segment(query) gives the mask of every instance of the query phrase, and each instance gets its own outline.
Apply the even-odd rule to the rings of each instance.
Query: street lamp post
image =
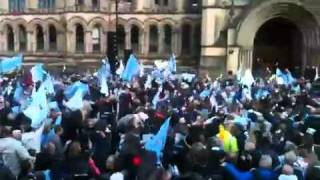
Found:
[[[115,0],[115,12],[114,12],[116,17],[115,18],[115,22],[114,26],[116,26],[111,30],[113,31],[108,32],[108,46],[107,44],[108,50],[107,49],[108,54],[108,57],[111,69],[112,72],[115,73],[116,69],[118,54],[118,33],[117,29],[118,25],[118,8],[119,0]]]

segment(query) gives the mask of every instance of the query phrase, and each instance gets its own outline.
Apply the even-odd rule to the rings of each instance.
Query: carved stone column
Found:
[[[253,48],[241,48],[239,54],[239,66],[242,66],[243,70],[250,69],[252,68]]]
[[[92,53],[92,32],[90,31],[86,31],[84,37],[85,35],[84,44],[84,52],[87,53]]]
[[[149,26],[147,30],[144,30],[143,35],[144,33],[144,45],[141,47],[143,47],[143,51],[142,51],[145,55],[149,53],[149,34],[150,28]]]
[[[20,48],[19,41],[20,41],[19,34],[19,30],[18,29],[14,29],[14,51],[18,52]]]
[[[35,52],[36,50],[36,45],[35,38],[36,34],[31,31],[26,31],[26,39],[27,37],[26,43],[27,41],[26,47],[26,51],[31,52]],[[21,45],[20,44],[18,41],[19,46]],[[20,51],[22,51],[20,47],[19,48],[20,48]]]
[[[131,49],[131,32],[129,28],[128,27],[125,31],[125,49],[127,50]]]
[[[164,52],[164,38],[165,38],[163,27],[158,27],[158,53],[160,54]]]
[[[179,56],[181,55],[182,43],[182,39],[181,28],[177,28],[173,33],[174,34],[173,38],[174,48],[175,46],[174,51],[174,53],[177,55],[175,56]]]
[[[49,32],[46,28],[43,33],[44,39],[44,49],[45,51],[49,51],[49,46],[50,48],[49,41]]]

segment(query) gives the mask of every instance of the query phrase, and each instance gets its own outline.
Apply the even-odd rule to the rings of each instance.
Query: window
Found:
[[[97,26],[93,29],[92,34],[92,40],[93,48],[93,52],[100,52],[101,50],[101,28],[98,26]]]
[[[169,0],[163,0],[164,2],[164,6],[168,6],[169,4]]]
[[[6,31],[7,29],[7,50],[10,51],[14,51],[14,35],[12,27],[8,25]]]
[[[190,54],[191,46],[191,26],[188,24],[184,24],[182,27],[182,53],[185,54]]]
[[[76,40],[76,51],[79,52],[83,52],[84,50],[84,31],[83,27],[79,24],[77,24],[76,27],[76,32],[75,36]]]
[[[149,52],[154,53],[156,53],[158,50],[158,30],[157,26],[153,25],[151,27],[150,25],[149,34],[150,32],[149,37]]]
[[[78,11],[82,11],[82,10],[84,6],[84,0],[76,0],[76,10]]]
[[[118,54],[122,56],[124,55],[125,43],[125,30],[123,25],[119,25],[117,28],[117,36],[118,50]]]
[[[38,3],[39,10],[40,9],[47,9],[51,10],[55,8],[55,0],[39,0]]]
[[[164,28],[164,41],[165,49],[164,47],[165,52],[171,52],[172,48],[172,29],[170,25],[165,25]]]
[[[9,11],[12,12],[23,12],[25,9],[25,0],[9,0]]]
[[[57,48],[57,39],[56,30],[55,26],[51,25],[49,27],[49,50],[52,51],[56,50]]]
[[[21,25],[19,25],[19,35],[18,33],[19,37],[19,43],[20,51],[24,51],[26,50],[27,40],[27,36],[25,27]]]
[[[92,0],[92,5],[93,11],[96,11],[100,9],[100,7],[99,0]]]
[[[155,4],[158,5],[160,5],[160,0],[155,0]]]
[[[139,30],[138,26],[134,25],[133,25],[131,29],[131,40],[132,50],[135,52],[139,52]]]
[[[40,51],[44,50],[44,36],[43,31],[41,26],[37,25],[36,30],[36,47],[37,51]]]

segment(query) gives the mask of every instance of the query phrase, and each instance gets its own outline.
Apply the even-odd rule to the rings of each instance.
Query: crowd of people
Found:
[[[313,93],[311,84],[313,79],[298,78],[286,83],[287,80],[278,81],[279,77],[290,73],[289,71],[255,79],[251,82],[252,77],[246,77],[247,71],[241,79],[231,72],[216,79],[211,79],[208,75],[204,77],[196,76],[185,73],[172,73],[162,76],[162,70],[156,70],[151,73],[136,75],[129,81],[124,81],[119,75],[107,75],[101,72],[96,75],[64,75],[52,77],[53,91],[46,87],[46,97],[49,111],[40,123],[36,122],[37,115],[42,114],[44,107],[37,111],[28,107],[41,97],[37,95],[48,77],[48,73],[36,81],[33,72],[26,71],[17,75],[2,76],[0,84],[1,93],[0,102],[0,179],[6,180],[17,179],[46,179],[61,180],[65,179],[130,180],[168,180],[173,179],[208,180],[320,180],[320,145],[319,147],[320,121],[319,94]],[[104,90],[101,90],[101,74],[107,79]],[[150,148],[150,141],[157,139]],[[75,101],[79,95],[82,101]],[[76,93],[80,89],[81,94]]]

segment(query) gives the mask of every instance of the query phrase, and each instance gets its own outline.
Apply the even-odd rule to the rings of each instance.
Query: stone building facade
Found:
[[[131,50],[146,64],[152,64],[153,59],[166,59],[172,53],[176,54],[180,67],[191,67],[197,69],[200,73],[208,71],[215,75],[231,70],[235,72],[239,67],[255,69],[259,69],[263,65],[273,65],[277,62],[284,66],[299,67],[303,71],[307,66],[319,64],[319,57],[320,35],[319,30],[320,8],[320,1],[316,0],[180,0],[118,0],[118,10],[116,11],[116,0],[0,0],[0,56],[10,56],[19,52],[24,52],[26,65],[41,61],[51,66],[60,66],[64,64],[77,67],[94,66],[108,53],[108,34],[117,30],[119,55],[122,59],[126,50]]]
[[[119,58],[123,58],[125,50],[131,50],[146,64],[151,64],[153,59],[165,59],[169,57],[171,53],[175,53],[178,58],[184,65],[195,67],[200,57],[201,20],[200,5],[194,1],[179,0],[174,2],[170,0],[118,0],[118,6],[116,14],[116,0],[0,0],[0,56],[9,56],[22,51],[25,55],[25,60],[26,64],[32,64],[36,62],[42,61],[51,66],[74,65],[84,64],[89,66],[94,65],[107,55],[108,46],[108,32],[115,32],[117,29],[118,37],[118,46]]]

